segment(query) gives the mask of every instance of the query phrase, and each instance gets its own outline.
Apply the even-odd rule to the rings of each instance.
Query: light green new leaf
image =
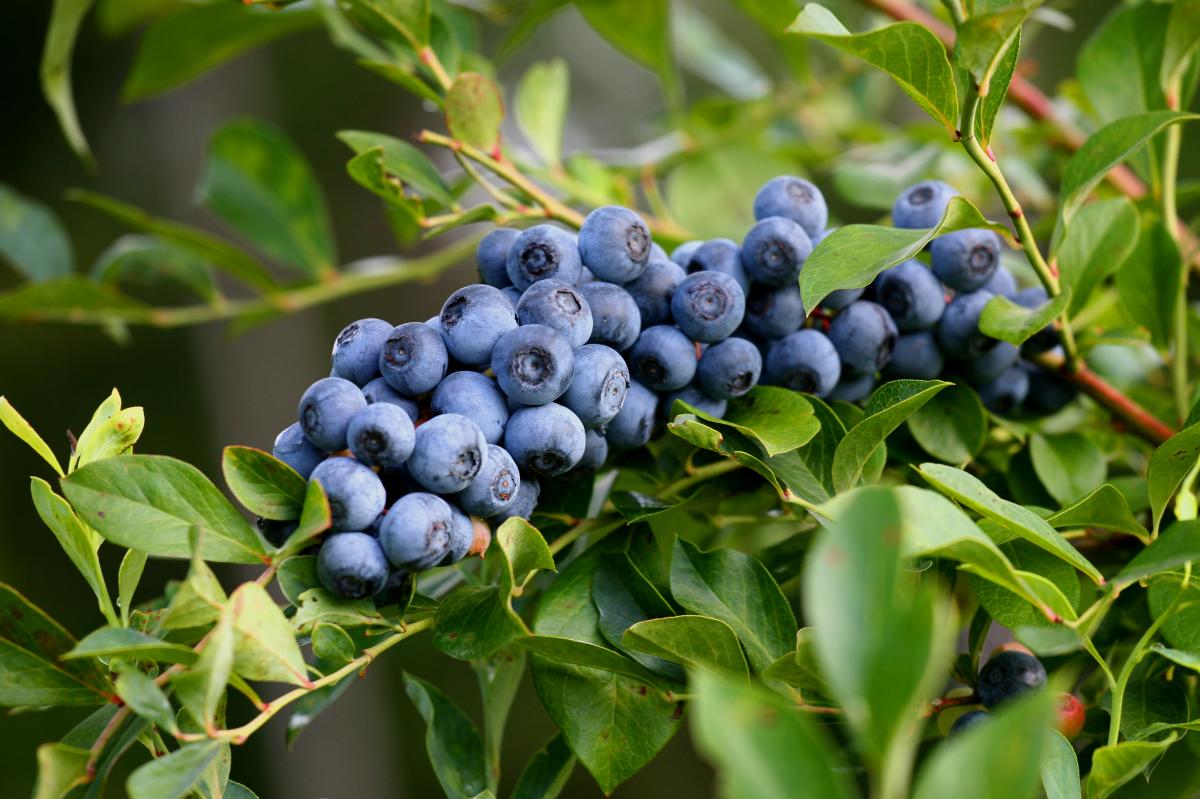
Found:
[[[476,72],[464,72],[457,77],[446,94],[445,111],[447,126],[452,136],[465,144],[478,148],[490,154],[500,145],[500,126],[504,116],[503,103],[499,87],[491,78]]]
[[[1102,123],[1108,123],[1130,115],[1167,107],[1159,81],[1169,9],[1166,4],[1148,3],[1113,7],[1084,44],[1078,55],[1076,73],[1082,92]]]
[[[133,599],[145,567],[148,557],[147,552],[131,549],[126,551],[119,568],[118,575],[118,608],[121,615],[122,623],[128,625],[129,616],[133,606]]]
[[[757,443],[770,458],[803,447],[818,433],[820,423],[809,400],[798,392],[776,387],[759,386],[730,403],[726,414],[722,419],[712,416],[684,404],[688,412],[718,427],[732,427]]]
[[[212,729],[218,712],[224,704],[226,688],[233,674],[236,638],[234,608],[232,604],[227,604],[221,613],[218,623],[211,631],[199,656],[186,670],[173,677],[172,682],[176,697],[187,711],[207,729]]]
[[[109,397],[98,407],[88,425],[79,436],[69,462],[69,471],[92,462],[123,454],[130,451],[141,435],[145,425],[144,412],[141,407],[122,408],[120,393],[114,388]]]
[[[992,77],[989,91],[982,99],[981,106],[977,115],[977,134],[981,143],[985,148],[989,147],[992,132],[996,119],[1003,105],[1016,69],[1019,58],[1021,45],[1021,34],[1019,29],[996,68]]]
[[[1200,423],[1186,428],[1169,439],[1155,450],[1151,457],[1147,474],[1147,483],[1153,522],[1153,528],[1156,533],[1168,503],[1178,489],[1183,480],[1200,457]]]
[[[309,481],[306,487],[298,525],[278,551],[284,554],[295,553],[315,537],[329,528],[332,523],[332,513],[325,490],[319,481]]]
[[[1042,755],[1041,770],[1041,783],[1047,799],[1081,799],[1081,789],[1078,758],[1072,744],[1056,730],[1049,734]]]
[[[569,73],[565,60],[559,58],[546,62],[536,62],[528,68],[517,85],[514,106],[516,119],[523,133],[545,164],[552,166],[561,163],[563,133],[569,98]]]
[[[1148,741],[1126,742],[1099,747],[1093,754],[1092,768],[1087,781],[1087,799],[1105,799],[1139,774],[1149,765],[1164,754],[1178,737],[1173,733],[1162,740],[1153,742]]]
[[[725,622],[703,616],[684,615],[643,621],[629,627],[623,635],[622,642],[624,646],[695,669],[710,669],[744,676],[748,674],[746,660],[734,631]]]
[[[40,67],[40,77],[43,95],[55,112],[64,135],[72,149],[87,166],[94,167],[95,161],[79,122],[73,98],[71,73],[72,51],[83,20],[95,0],[54,0],[50,22],[47,32]]]
[[[311,635],[313,652],[318,658],[340,666],[344,665],[354,659],[357,649],[353,640],[347,632],[337,625],[326,623],[318,623],[313,628]]]
[[[0,182],[0,260],[6,261],[27,280],[42,281],[69,275],[72,269],[73,257],[71,242],[63,225],[52,210],[41,203],[20,194],[9,185]]]
[[[204,559],[193,557],[192,564],[188,577],[178,588],[167,609],[167,613],[162,622],[164,629],[184,629],[205,626],[217,620],[226,601],[226,595],[220,583]]]
[[[164,757],[153,759],[136,769],[127,780],[126,787],[130,799],[180,799],[191,794],[203,780],[208,770],[227,745],[219,741],[209,740],[185,745]]]
[[[1145,528],[1134,516],[1124,495],[1112,485],[1107,483],[1068,507],[1046,519],[1055,529],[1097,527],[1103,529],[1128,533],[1148,542],[1149,534]]]
[[[823,696],[830,696],[830,691],[820,672],[815,648],[813,627],[805,627],[797,630],[795,650],[784,655],[760,675],[766,682],[778,681],[801,691],[813,691]]]
[[[252,680],[275,681],[310,687],[303,658],[288,621],[262,585],[255,582],[245,582],[229,596],[229,604],[234,609],[235,655],[234,669],[239,675]]]
[[[1179,665],[1194,671],[1200,672],[1200,654],[1193,652],[1170,648],[1166,647],[1159,643],[1156,643],[1150,646],[1150,651],[1163,657]]]
[[[1134,250],[1139,238],[1140,224],[1136,209],[1128,198],[1093,201],[1081,207],[1066,230],[1064,238],[1057,252],[1057,261],[1064,293],[1071,291],[1069,310],[1073,316],[1085,306],[1093,291],[1105,279],[1119,270]]]
[[[73,788],[86,783],[88,779],[86,767],[91,755],[91,750],[61,743],[47,743],[38,747],[37,752],[38,774],[33,793],[33,799],[63,799],[69,795]]]
[[[478,733],[468,717],[432,684],[406,673],[404,677],[406,692],[426,723],[425,743],[429,758],[439,782],[448,799],[471,799],[487,789],[487,781],[483,746]]]
[[[72,649],[61,656],[63,660],[94,658],[126,657],[135,659],[187,664],[194,662],[197,656],[192,648],[160,639],[133,629],[122,627],[105,627],[91,633],[78,642]]]
[[[380,148],[381,163],[384,172],[447,208],[455,205],[455,198],[436,167],[422,151],[408,142],[384,134],[357,130],[338,131],[337,137],[358,155]]]
[[[1155,346],[1164,349],[1172,342],[1173,322],[1178,301],[1183,260],[1178,244],[1167,226],[1158,218],[1145,218],[1142,223],[1135,249],[1116,274],[1116,292],[1129,319],[1136,325],[1147,329]]]
[[[538,570],[556,571],[556,567],[551,553],[541,532],[526,521],[518,517],[512,517],[504,522],[495,533],[495,540],[504,554],[507,563],[510,586],[514,588],[524,586]]]
[[[1063,312],[1070,302],[1071,297],[1069,289],[1035,308],[1026,308],[1001,295],[994,296],[985,306],[979,318],[979,329],[984,333],[994,338],[1019,346],[1050,323]]]
[[[175,712],[164,692],[149,675],[136,669],[128,669],[119,675],[115,684],[116,692],[130,709],[138,715],[149,720],[168,732],[174,733],[177,728]]]
[[[996,11],[972,14],[957,32],[954,55],[972,77],[981,97],[989,94],[993,77],[999,72],[1010,47],[1017,39],[1022,25],[1037,6],[1041,4],[1041,0],[1026,0]]]
[[[22,417],[5,397],[0,396],[0,420],[8,430],[29,446],[50,465],[60,477],[65,474],[58,460],[51,449],[31,425]]]
[[[307,483],[294,469],[266,452],[251,447],[239,446],[229,446],[224,449],[222,461],[222,471],[231,491],[241,504],[253,513],[264,518],[278,520],[292,520],[300,518],[307,491]]]
[[[1098,489],[1104,482],[1108,470],[1104,453],[1089,437],[1077,432],[1068,432],[1060,434],[1034,434],[1030,440],[1030,455],[1035,473],[1050,494],[1061,505],[1066,506]]]
[[[896,23],[868,33],[851,35],[829,10],[818,4],[808,3],[787,30],[821,40],[852,56],[859,58],[889,74],[910,97],[953,136],[958,122],[958,99],[954,73],[944,46],[928,28],[912,22]],[[807,295],[804,307],[816,307],[816,303],[809,304]]]
[[[1166,27],[1164,46],[1159,79],[1164,95],[1169,97],[1173,85],[1180,85],[1184,73],[1200,44],[1200,0],[1176,0],[1172,4]],[[1183,98],[1175,97],[1176,103],[1182,102]]]
[[[938,393],[952,384],[939,380],[896,380],[885,384],[873,392],[866,405],[866,414],[863,419],[849,429],[835,450],[832,469],[834,485],[839,492],[853,487],[862,476],[864,468],[877,448],[890,434]]]
[[[112,614],[113,609],[97,554],[101,541],[100,537],[81,522],[67,501],[54,492],[50,485],[39,477],[32,477],[30,486],[33,502],[40,518],[54,534],[60,545],[91,588],[97,599],[102,613]]]
[[[977,394],[968,385],[956,383],[936,395],[907,419],[907,427],[919,445],[932,456],[948,463],[963,463],[971,459],[985,444],[988,428],[986,412]]]

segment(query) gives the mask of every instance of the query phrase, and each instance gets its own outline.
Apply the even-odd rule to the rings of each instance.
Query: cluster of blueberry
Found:
[[[1046,684],[1047,674],[1043,665],[1027,648],[1019,644],[1009,643],[998,648],[980,670],[975,698],[988,710],[971,710],[958,717],[949,730],[953,736],[988,721],[990,711]],[[1075,737],[1083,727],[1086,714],[1082,703],[1072,693],[1059,693],[1055,723],[1060,732],[1069,739]]]

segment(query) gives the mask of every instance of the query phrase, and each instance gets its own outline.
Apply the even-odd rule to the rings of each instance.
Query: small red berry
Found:
[[[1072,694],[1063,692],[1058,695],[1056,713],[1056,727],[1067,739],[1072,739],[1079,734],[1084,725],[1086,713],[1082,702]]]

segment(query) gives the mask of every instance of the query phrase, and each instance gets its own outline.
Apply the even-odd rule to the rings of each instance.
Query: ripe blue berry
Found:
[[[385,343],[393,328],[391,324],[383,320],[371,318],[356,321],[345,327],[338,335],[333,345],[332,356],[333,376],[342,377],[362,387],[378,375],[379,357]]]
[[[1030,389],[1030,379],[1028,374],[1019,364],[1010,367],[996,379],[978,387],[978,395],[987,409],[1002,416],[1012,415],[1024,402]]]
[[[669,391],[681,388],[689,383],[695,375],[697,360],[694,344],[679,329],[666,325],[659,325],[645,329],[627,356],[631,375],[649,388],[660,391]]]
[[[467,417],[457,414],[445,414],[434,417],[416,429],[414,449],[406,465],[411,476],[427,490],[441,494],[455,493],[466,488],[484,466],[487,456],[487,443],[478,426]]]
[[[487,463],[468,487],[454,496],[454,500],[466,513],[487,518],[499,515],[508,510],[516,499],[521,481],[516,464],[510,454],[504,449],[495,445],[489,445]]]
[[[492,230],[481,239],[476,251],[476,261],[481,282],[502,289],[513,284],[507,273],[507,259],[509,251],[520,234],[519,230],[504,227]]]
[[[898,334],[895,323],[885,309],[876,303],[860,300],[850,305],[835,317],[830,327],[829,338],[836,349],[844,369],[858,373],[873,373],[884,367],[890,359]]]
[[[778,339],[796,331],[803,325],[806,315],[798,285],[792,285],[775,288],[753,283],[746,304],[744,322],[746,329],[758,336],[768,339]]]
[[[510,302],[499,289],[481,284],[474,284],[460,289],[452,294],[443,306],[439,318],[442,337],[450,356],[462,363],[472,366],[483,366],[489,363],[493,347],[500,336],[518,326],[516,315]]]
[[[433,390],[445,375],[448,367],[448,354],[440,331],[428,324],[409,322],[394,328],[386,342],[379,363],[380,372],[387,383],[399,392],[408,396],[418,396]]]
[[[979,357],[996,345],[997,340],[986,335],[979,330],[979,318],[984,308],[994,295],[982,290],[956,296],[947,306],[936,328],[936,340],[941,351],[948,356],[965,361]]]
[[[398,406],[385,403],[369,405],[354,415],[349,425],[347,437],[350,450],[359,461],[370,466],[378,466],[384,469],[397,469],[407,461],[415,444],[415,432],[412,421],[406,412]]]
[[[642,326],[641,315],[636,301],[625,288],[609,283],[597,281],[580,286],[580,292],[591,310],[593,325],[589,342],[607,345],[618,351],[627,350],[636,341]]]
[[[404,495],[389,509],[380,527],[380,542],[388,560],[396,567],[418,570],[433,566],[445,557],[450,547],[449,535],[453,520],[452,508],[445,500],[433,494],[417,492]]]
[[[720,272],[734,278],[746,293],[749,289],[750,281],[742,264],[740,250],[737,244],[729,239],[719,238],[706,241],[694,251],[685,268],[688,273],[703,271],[711,271]]]
[[[299,405],[299,424],[305,436],[315,447],[327,451],[345,450],[347,442],[347,430],[351,417],[367,405],[360,389],[353,382],[337,377],[328,377],[316,381],[304,392]]]
[[[516,498],[508,509],[495,517],[495,521],[498,525],[509,518],[517,517],[528,520],[532,515],[537,505],[540,493],[540,486],[536,478],[526,474],[521,479]]]
[[[324,461],[313,471],[310,480],[320,483],[326,494],[330,505],[332,521],[331,530],[361,531],[369,527],[383,509],[386,501],[386,492],[382,483],[374,471],[351,457],[333,457]]]
[[[378,377],[368,383],[363,387],[362,392],[368,404],[384,403],[394,405],[401,408],[409,416],[410,420],[415,422],[419,416],[419,404],[414,400],[401,394],[391,387],[383,377]]]
[[[670,254],[670,260],[678,265],[682,267],[686,267],[697,249],[706,242],[702,240],[691,240],[678,245]]]
[[[290,466],[303,478],[308,479],[313,469],[326,458],[326,453],[313,445],[306,437],[299,423],[294,423],[278,434],[274,442],[272,453],[274,457]]]
[[[833,291],[820,302],[820,307],[826,310],[833,311],[837,311],[844,308],[863,297],[866,288],[855,288],[853,289],[841,289]]]
[[[569,284],[576,284],[581,277],[582,265],[578,246],[575,236],[560,228],[545,223],[527,229],[515,240],[508,254],[507,273],[514,286],[523,291],[539,280],[554,278]]]
[[[1013,650],[1005,650],[994,655],[986,662],[980,671],[977,689],[981,702],[985,707],[992,709],[1044,685],[1047,679],[1046,671],[1039,660],[1029,653]]]
[[[605,429],[606,439],[611,447],[617,449],[632,449],[645,445],[650,439],[654,430],[659,399],[653,390],[634,380],[631,385],[621,410]]]
[[[670,301],[675,289],[687,274],[683,267],[674,261],[667,261],[651,258],[646,268],[638,278],[624,287],[633,298],[639,311],[642,328],[671,323]]]
[[[521,469],[536,476],[556,476],[568,472],[582,459],[586,443],[585,429],[579,419],[564,406],[554,403],[520,409],[513,414],[506,429],[505,447]]]
[[[771,345],[764,361],[763,379],[765,383],[823,397],[827,396],[837,384],[842,370],[838,354],[828,337],[815,329],[803,329],[788,335]]]
[[[714,398],[728,400],[744,395],[756,385],[761,375],[763,365],[760,351],[753,343],[743,338],[732,337],[707,347],[703,352],[697,367],[696,382],[704,392]]]
[[[574,349],[588,342],[594,327],[592,310],[579,290],[558,280],[548,279],[536,283],[526,290],[516,307],[516,316],[520,325],[544,325],[558,331]]]
[[[723,273],[707,271],[691,273],[681,282],[672,296],[671,306],[673,319],[682,332],[695,341],[710,343],[728,338],[741,324],[745,311],[745,294],[736,280]]]
[[[551,328],[541,325],[526,325],[510,331],[500,338],[493,352],[491,366],[500,387],[507,397],[525,405],[539,405],[553,402],[567,390],[574,373],[574,355],[571,346],[561,334]]]
[[[900,335],[893,349],[892,357],[882,371],[885,378],[890,379],[908,378],[917,379],[933,379],[942,374],[945,362],[945,358],[937,344],[933,331],[920,331]]]
[[[1015,278],[1009,270],[1002,265],[998,265],[990,278],[981,288],[994,294],[1016,301],[1018,290]]]
[[[990,280],[999,264],[1000,254],[1000,239],[994,231],[980,228],[956,231],[935,238],[930,246],[931,266],[934,273],[944,284],[958,292],[970,292],[981,288]]]
[[[876,377],[872,372],[862,374],[843,374],[841,379],[827,397],[831,400],[841,400],[847,402],[856,403],[866,399],[870,395],[876,384]]]
[[[741,249],[742,265],[752,281],[772,286],[788,286],[796,283],[803,265],[813,249],[811,240],[801,225],[791,219],[780,216],[765,217],[753,226],[745,236]]]
[[[574,376],[568,388],[561,398],[561,403],[573,412],[587,428],[602,427],[614,418],[621,409],[630,385],[630,374],[624,359],[613,349],[601,344],[587,344],[574,351],[575,368]]]
[[[946,183],[936,180],[920,182],[906,189],[895,202],[892,211],[892,222],[895,227],[909,229],[933,228],[940,221],[951,198],[959,193]]]
[[[406,607],[411,600],[414,589],[414,578],[411,572],[404,570],[395,570],[390,573],[384,586],[379,593],[375,595],[374,599],[377,609],[395,605]]]
[[[907,332],[932,328],[940,319],[946,304],[944,289],[929,268],[916,259],[910,259],[882,272],[875,280],[875,301],[886,309],[900,331]]]
[[[680,390],[668,393],[663,399],[659,409],[665,412],[667,420],[673,418],[675,401],[678,400],[714,418],[723,418],[727,409],[727,401],[710,396],[693,383]]]
[[[969,382],[975,385],[987,383],[999,378],[1002,374],[1016,363],[1019,353],[1018,349],[1010,343],[999,340],[991,349],[977,357],[961,365],[965,376]]]
[[[584,453],[580,461],[576,466],[576,470],[593,471],[600,469],[607,460],[608,452],[608,442],[605,436],[601,431],[594,429],[589,429],[584,432],[586,433]]]
[[[579,232],[578,247],[583,263],[598,279],[619,284],[634,280],[642,273],[650,256],[651,240],[649,232],[644,223],[637,214],[626,208],[615,206],[603,206],[591,211],[585,219]]]
[[[1022,354],[1033,356],[1051,350],[1060,345],[1059,334],[1052,324],[1048,324],[1023,343],[1022,348]],[[1034,286],[1017,292],[1012,298],[1017,304],[1030,309],[1036,309],[1048,302],[1049,298],[1045,289],[1040,286]]]
[[[505,425],[509,416],[507,401],[496,382],[480,373],[471,371],[460,371],[449,374],[434,391],[431,401],[431,408],[434,414],[458,414],[473,420],[480,429],[487,443],[496,445],[502,439]]]
[[[768,217],[785,217],[799,224],[811,238],[825,229],[828,219],[827,205],[820,190],[808,180],[791,176],[780,176],[770,180],[760,188],[755,197],[753,208],[756,220],[762,220]]]
[[[347,532],[327,538],[321,546],[317,556],[317,575],[322,585],[330,592],[344,599],[363,599],[371,597],[383,589],[389,575],[388,562],[379,544],[373,537],[362,532]]]
[[[449,503],[451,511],[451,524],[448,531],[449,545],[447,555],[437,564],[441,566],[448,566],[461,560],[471,548],[474,538],[474,527],[470,518],[457,504]]]

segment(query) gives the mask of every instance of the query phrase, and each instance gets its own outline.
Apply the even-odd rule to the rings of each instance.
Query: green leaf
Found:
[[[315,624],[324,622],[346,627],[359,627],[377,623],[382,618],[371,599],[355,600],[342,599],[318,587],[306,590],[298,596],[297,611],[290,621],[298,634],[309,633]]]
[[[1116,790],[1139,774],[1154,761],[1161,757],[1176,739],[1176,735],[1172,734],[1160,741],[1152,742],[1148,741],[1126,742],[1103,746],[1095,750],[1092,761],[1092,768],[1087,780],[1087,799],[1104,799],[1113,794]]]
[[[674,615],[674,609],[642,573],[629,555],[622,551],[601,556],[593,575],[592,600],[598,613],[598,623],[601,634],[607,642],[655,673],[673,680],[683,681],[683,671],[674,663],[625,645],[623,637],[631,626],[648,619]]]
[[[681,225],[702,237],[724,237],[739,240],[755,222],[752,210],[754,196],[759,188],[771,178],[794,170],[795,164],[771,150],[765,150],[746,142],[734,142],[702,149],[684,160],[667,174],[665,193],[671,214]]]
[[[118,573],[118,605],[121,615],[122,623],[127,625],[129,621],[129,616],[132,609],[134,596],[144,570],[149,555],[142,550],[127,550],[121,561]]]
[[[262,450],[243,446],[228,446],[223,450],[222,471],[231,491],[241,504],[253,513],[268,519],[285,520],[299,519],[307,491],[307,483],[294,469]]]
[[[1028,509],[999,497],[975,477],[961,470],[939,464],[927,463],[918,467],[918,472],[937,490],[994,522],[1011,534],[1025,539],[1071,564],[1087,575],[1098,584],[1105,582],[1101,573],[1046,521]]]
[[[1041,4],[1041,0],[1026,0],[989,13],[974,13],[958,28],[954,53],[956,58],[970,74],[981,97],[989,95],[992,78],[1000,71],[1003,60],[1020,33],[1021,26],[1037,6]]]
[[[1002,797],[1033,796],[1040,781],[1040,765],[1052,732],[1051,723],[1053,706],[1049,692],[1039,691],[1030,696],[1003,708],[989,717],[988,721],[946,740],[935,749],[923,766],[916,780],[912,799],[938,799],[949,796]]]
[[[842,289],[866,287],[881,272],[901,262],[915,257],[937,236],[954,231],[972,228],[994,228],[968,200],[957,196],[951,199],[940,221],[932,229],[903,229],[886,226],[857,224],[842,226],[823,239],[806,261],[800,277],[800,285],[804,308],[816,308],[831,292]]]
[[[521,773],[511,795],[512,799],[555,799],[562,791],[574,768],[575,759],[562,734],[558,733],[540,750],[534,755]]]
[[[1174,495],[1185,477],[1200,457],[1200,423],[1188,427],[1173,436],[1155,450],[1151,457],[1147,473],[1148,490],[1153,519],[1153,529],[1157,533],[1163,514],[1169,501]]]
[[[858,58],[890,75],[907,94],[933,118],[941,123],[952,136],[958,123],[958,101],[955,77],[944,46],[928,28],[912,22],[897,23],[871,32],[851,35],[829,10],[818,4],[808,3],[788,29],[789,32],[803,34],[827,43],[847,54]],[[817,302],[810,304],[805,296],[805,307],[816,307]]]
[[[78,642],[72,649],[61,656],[63,660],[94,658],[124,657],[162,662],[189,664],[196,660],[196,652],[189,647],[165,641],[130,628],[118,627],[105,627],[91,633]]]
[[[79,122],[73,98],[71,72],[72,52],[82,22],[95,0],[55,0],[42,54],[40,69],[40,77],[43,94],[57,116],[60,127],[71,148],[87,167],[95,167],[95,161]]]
[[[757,671],[764,669],[793,647],[796,622],[790,606],[773,578],[760,561],[746,554],[728,549],[717,549],[706,552],[681,539],[676,539],[672,555],[670,575],[671,592],[677,602],[692,613],[723,621],[735,631],[745,647],[751,666]]]
[[[628,648],[684,665],[690,669],[710,669],[744,675],[748,674],[746,660],[734,631],[725,622],[703,616],[684,615],[679,616],[646,620],[633,625],[625,631],[622,642]]]
[[[990,145],[991,136],[995,121],[1004,103],[1010,85],[1016,70],[1021,48],[1021,34],[1019,29],[993,74],[990,91],[982,99],[981,106],[977,116],[977,135],[982,145],[986,148]]]
[[[430,42],[430,0],[339,0],[339,7],[352,19],[372,33],[385,39],[403,43],[416,50]]]
[[[1124,495],[1111,484],[1105,484],[1068,507],[1047,518],[1048,522],[1057,529],[1097,527],[1103,529],[1124,532],[1148,541],[1149,533],[1145,528],[1134,516]]]
[[[112,607],[97,553],[101,540],[99,536],[80,522],[68,502],[54,492],[50,485],[39,477],[32,477],[30,486],[33,502],[39,516],[52,532],[67,555],[91,588],[97,599],[101,613],[112,614]]]
[[[204,777],[206,772],[221,753],[224,746],[223,742],[210,740],[185,745],[164,757],[153,759],[136,769],[129,777],[126,786],[130,799],[180,799],[191,794]]]
[[[658,686],[663,684],[663,680],[631,658],[600,645],[564,637],[539,634],[519,639],[522,646],[539,657],[539,661],[612,673],[646,684]]]
[[[614,491],[609,498],[617,512],[630,524],[649,519],[667,512],[684,504],[680,501],[665,501],[656,497],[638,492],[630,491]]]
[[[175,695],[186,710],[208,730],[214,729],[215,720],[224,703],[226,688],[234,672],[235,648],[234,605],[228,604],[222,611],[218,622],[209,634],[204,646],[195,662],[185,671],[172,678]]]
[[[301,550],[314,538],[328,529],[332,523],[332,513],[325,490],[319,481],[309,481],[306,487],[298,525],[278,551],[284,556]]]
[[[409,185],[423,195],[446,207],[453,207],[456,203],[456,199],[435,166],[423,152],[408,142],[384,134],[357,130],[338,131],[337,137],[358,155],[379,149],[383,173],[404,185]]]
[[[1001,295],[994,296],[984,308],[979,320],[980,331],[994,338],[1019,346],[1050,323],[1068,307],[1071,298],[1069,289],[1035,308],[1026,308]]]
[[[157,556],[188,557],[192,554],[187,532],[194,527],[199,531],[199,555],[204,559],[217,562],[260,563],[266,559],[266,554],[254,530],[198,469],[183,462],[164,456],[130,455],[89,464],[63,479],[63,490],[84,521],[112,542]]]
[[[854,486],[862,476],[864,468],[877,448],[893,431],[943,389],[952,384],[944,381],[896,380],[885,384],[874,391],[868,401],[864,418],[849,429],[835,451],[833,462],[833,482],[838,491],[844,491]]]
[[[176,725],[175,712],[165,694],[152,678],[144,673],[135,669],[122,671],[115,684],[116,692],[130,709],[138,715],[149,720],[168,732],[174,733],[177,729]]]
[[[1167,107],[1159,82],[1169,10],[1166,5],[1152,4],[1114,7],[1080,51],[1077,66],[1077,76],[1087,100],[1095,110],[1100,120],[1105,123],[1133,114]]]
[[[325,623],[317,623],[313,628],[311,635],[313,652],[319,658],[341,666],[353,660],[357,652],[357,648],[349,634],[343,629],[337,625]]]
[[[1072,567],[1051,554],[1024,540],[1015,540],[1002,546],[1009,561],[1020,571],[1020,579],[1040,597],[1044,596],[1047,604],[1057,613],[1069,619],[1074,618],[1074,607],[1079,603],[1081,594],[1078,575]],[[1000,585],[979,579],[972,575],[971,585],[981,605],[996,622],[1012,630],[1024,627],[1043,626],[1051,623],[1037,605],[1031,604],[1028,599]]]
[[[292,8],[275,10],[232,4],[187,5],[151,24],[143,37],[135,60],[122,89],[122,97],[126,102],[144,99],[177,88],[248,51],[289,35],[318,26],[321,18],[311,9]]]
[[[1082,206],[1066,230],[1056,256],[1064,293],[1070,291],[1069,313],[1073,316],[1085,306],[1093,291],[1108,277],[1118,271],[1132,253],[1139,238],[1140,223],[1135,206],[1126,198],[1093,201]]]
[[[261,122],[241,119],[224,125],[210,138],[204,171],[196,192],[199,200],[272,257],[313,276],[334,271],[336,259],[332,228],[325,199],[311,167],[296,146],[280,130]]]
[[[1116,275],[1115,285],[1122,305],[1128,317],[1134,324],[1147,329],[1155,346],[1166,349],[1172,340],[1172,326],[1179,295],[1180,277],[1183,262],[1179,248],[1169,229],[1158,219],[1145,219],[1142,224],[1135,250]]]
[[[1172,5],[1167,24],[1159,80],[1165,97],[1169,97],[1173,84],[1178,85],[1182,83],[1184,73],[1200,42],[1200,2],[1196,0],[1177,0]],[[1176,103],[1167,102],[1172,105],[1178,104],[1183,98],[1175,97]]]
[[[1042,754],[1041,771],[1041,780],[1047,799],[1081,799],[1081,790],[1078,759],[1075,750],[1069,741],[1056,730],[1048,735]]]
[[[146,319],[150,311],[144,303],[129,297],[112,288],[81,277],[71,276],[40,283],[30,283],[0,294],[0,317],[18,321],[73,321],[80,311],[91,311],[97,315],[106,316],[119,324],[128,319]]]
[[[1107,466],[1104,454],[1089,437],[1077,432],[1059,434],[1034,434],[1030,439],[1030,453],[1035,473],[1051,495],[1061,505],[1066,506],[1098,489],[1105,481]]]
[[[801,691],[813,691],[826,697],[830,692],[828,686],[820,673],[815,649],[813,628],[807,627],[797,630],[795,650],[784,655],[761,674],[765,681],[778,681]]]
[[[487,789],[487,783],[483,747],[477,731],[467,716],[432,684],[406,673],[404,677],[406,692],[426,723],[426,749],[438,780],[449,799],[471,799]]]
[[[22,417],[5,397],[0,396],[0,420],[8,430],[25,443],[47,462],[59,476],[63,476],[64,472],[58,460],[50,448],[29,423]]]
[[[295,606],[299,607],[301,595],[309,589],[321,587],[316,572],[316,557],[312,555],[300,555],[286,558],[279,563],[276,572],[276,582],[284,596]]]
[[[528,634],[524,624],[508,605],[505,594],[499,586],[460,586],[444,598],[438,605],[433,636],[434,646],[446,654],[461,659],[476,659],[489,657],[514,640]]]
[[[415,65],[400,65],[395,62],[375,60],[371,58],[362,58],[357,61],[357,65],[398,85],[421,99],[429,101],[439,108],[444,108],[444,98],[424,80],[421,76],[417,74]]]
[[[514,106],[516,119],[523,133],[543,162],[550,167],[561,163],[563,133],[569,98],[569,73],[565,60],[557,58],[550,61],[533,63],[526,71],[517,85]]]
[[[445,111],[447,126],[452,136],[463,143],[491,153],[499,147],[500,137],[500,126],[504,116],[503,102],[499,88],[493,80],[477,72],[464,72],[457,77],[446,94]]]
[[[535,573],[540,570],[556,571],[556,567],[551,553],[542,534],[524,519],[514,517],[505,521],[495,533],[495,539],[507,562],[511,587],[525,586]]]
[[[26,280],[41,281],[68,275],[72,272],[73,254],[70,240],[65,229],[55,213],[47,206],[21,194],[7,184],[0,183],[0,258],[9,263]]]
[[[693,415],[719,427],[731,427],[757,443],[768,456],[772,457],[803,447],[817,434],[820,424],[809,400],[797,392],[777,387],[759,386],[731,403],[724,418],[714,417],[681,403]]]
[[[90,750],[60,743],[47,743],[39,746],[37,752],[38,774],[33,793],[33,799],[64,799],[74,788],[87,782],[87,771],[86,767],[91,755]]]
[[[907,419],[908,430],[923,449],[937,459],[951,463],[963,463],[973,458],[984,445],[987,434],[987,415],[977,394],[964,384],[954,384],[937,394]]]
[[[1117,585],[1127,585],[1157,574],[1174,570],[1189,562],[1200,559],[1200,520],[1176,521],[1171,525],[1147,547],[1135,555],[1118,573],[1113,579]]]
[[[691,726],[699,749],[716,766],[721,797],[725,799],[792,799],[803,785],[803,795],[833,799],[857,795],[847,778],[847,770],[824,734],[803,714],[783,700],[745,682],[701,671],[694,678],[695,707]]]
[[[1200,672],[1200,655],[1193,652],[1169,648],[1164,646],[1160,643],[1155,643],[1150,646],[1150,651],[1186,668]]]
[[[681,102],[681,89],[675,68],[671,32],[671,9],[668,0],[575,0],[575,6],[590,26],[611,45],[635,61],[656,73],[661,81],[668,106]]]
[[[303,658],[288,621],[262,585],[256,582],[245,582],[230,595],[229,604],[234,608],[235,648],[234,670],[241,676],[254,680],[275,681],[310,687]]]
[[[487,762],[497,768],[502,761],[501,749],[508,718],[518,691],[525,675],[527,660],[526,653],[520,647],[509,647],[499,652],[492,658],[472,664],[477,676],[483,705],[483,737],[488,751]]]
[[[193,557],[191,568],[187,578],[177,590],[168,607],[166,615],[163,620],[164,629],[183,629],[206,626],[217,620],[227,598],[224,591],[212,570],[201,558]]]
[[[1120,731],[1125,738],[1133,740],[1143,739],[1146,730],[1160,730],[1187,723],[1190,718],[1188,692],[1179,681],[1168,680],[1163,677],[1131,680],[1125,687],[1123,710],[1120,722]],[[1112,692],[1101,696],[1101,707],[1111,712]]]
[[[121,396],[114,388],[109,398],[97,409],[88,425],[79,436],[69,463],[69,471],[92,462],[128,453],[139,439],[143,431],[145,422],[143,409],[139,406],[121,409]]]

